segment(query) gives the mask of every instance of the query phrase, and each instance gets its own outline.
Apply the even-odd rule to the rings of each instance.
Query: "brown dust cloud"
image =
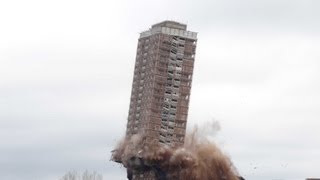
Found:
[[[206,128],[199,128],[195,127],[192,132],[186,134],[184,146],[178,147],[172,147],[160,144],[154,145],[144,144],[144,136],[139,134],[131,136],[131,138],[122,140],[115,149],[112,154],[112,160],[122,164],[127,170],[129,177],[132,172],[151,171],[155,172],[156,179],[161,180],[237,180],[241,179],[236,169],[227,155],[225,155],[215,143],[207,138],[207,133],[215,133],[219,128],[219,124],[215,123],[208,126],[203,126]]]

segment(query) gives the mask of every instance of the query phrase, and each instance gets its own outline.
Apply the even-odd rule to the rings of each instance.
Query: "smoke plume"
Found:
[[[220,129],[219,123],[212,123],[211,126],[204,126],[206,127],[199,130],[196,126],[194,130],[186,135],[184,145],[180,147],[172,147],[160,144],[154,145],[144,144],[144,134],[138,134],[134,135],[129,139],[125,139],[119,143],[115,151],[113,151],[112,158],[115,161],[123,164],[127,169],[129,173],[135,172],[152,170],[157,178],[163,180],[184,180],[188,179],[193,180],[239,180],[238,174],[230,159],[219,149],[215,143],[207,139],[206,134],[211,133],[210,129],[216,131]]]

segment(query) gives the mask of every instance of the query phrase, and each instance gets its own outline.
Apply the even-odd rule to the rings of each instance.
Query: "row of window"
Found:
[[[179,37],[173,37],[171,44],[171,48],[169,57],[170,57],[168,64],[167,77],[166,81],[167,81],[165,89],[165,94],[164,103],[161,115],[161,128],[160,135],[164,138],[160,138],[160,142],[165,143],[170,143],[172,140],[172,136],[174,132],[176,115],[177,109],[177,104],[179,97],[179,91],[181,72],[182,70],[181,65],[182,67],[183,50],[184,44],[178,41]]]

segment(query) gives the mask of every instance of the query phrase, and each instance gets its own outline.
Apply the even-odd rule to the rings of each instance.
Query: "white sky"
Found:
[[[174,1],[120,0],[116,1],[96,0],[87,1],[65,0],[48,1],[38,0],[12,0],[0,2],[0,175],[0,179],[50,180],[58,179],[68,170],[95,170],[103,174],[105,179],[125,179],[125,171],[116,164],[109,161],[110,152],[120,138],[124,135],[127,116],[137,41],[140,32],[149,28],[153,24],[167,19],[189,24],[187,29],[198,32],[198,43],[190,107],[188,127],[191,128],[193,124],[202,124],[213,119],[220,122],[222,129],[215,138],[222,148],[232,159],[241,174],[247,179],[279,179],[296,180],[314,176],[319,177],[320,149],[320,120],[320,22],[320,1],[312,0],[295,1],[289,0],[237,0],[217,1],[210,0],[186,1],[178,0]]]

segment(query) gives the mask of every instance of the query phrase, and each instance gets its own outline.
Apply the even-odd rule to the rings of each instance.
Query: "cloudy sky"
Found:
[[[182,1],[120,0],[115,1],[101,0],[57,0],[53,1],[33,0],[0,1],[0,175],[0,179],[17,180],[56,180],[69,170],[94,170],[102,173],[105,179],[125,179],[125,170],[118,165],[109,161],[110,152],[118,140],[124,135],[127,116],[137,41],[140,32],[149,28],[153,24],[167,19],[188,23],[188,29],[199,33],[196,59],[188,123],[189,130],[195,124],[200,125],[212,120],[219,121],[222,130],[214,138],[226,154],[230,156],[240,173],[247,179],[271,180],[276,179],[297,180],[312,176],[320,177],[319,169],[320,159],[320,62],[320,2],[316,0],[213,0]]]

